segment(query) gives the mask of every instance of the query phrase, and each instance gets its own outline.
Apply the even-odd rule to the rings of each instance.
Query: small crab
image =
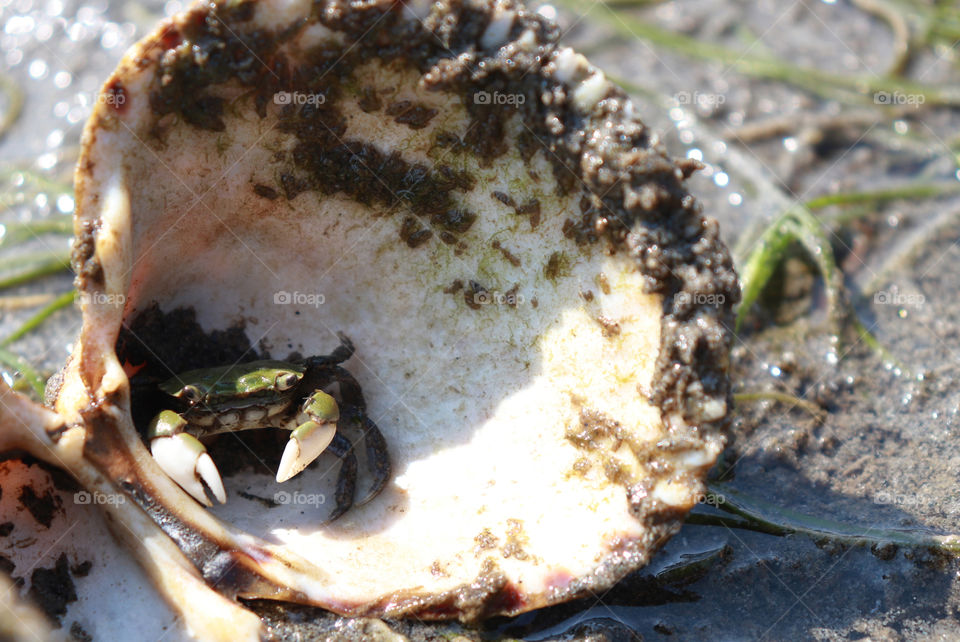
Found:
[[[307,358],[297,362],[265,360],[188,371],[162,382],[159,387],[179,409],[164,409],[151,420],[147,435],[153,457],[167,474],[199,502],[212,507],[203,485],[222,503],[227,499],[219,472],[201,440],[209,435],[268,427],[284,428],[291,431],[276,477],[277,482],[284,482],[300,472],[327,449],[341,460],[335,495],[336,506],[328,521],[336,519],[352,506],[356,484],[357,462],[352,443],[336,429],[345,422],[352,422],[364,431],[368,464],[374,480],[371,489],[359,505],[370,500],[380,492],[389,478],[391,469],[385,441],[379,429],[368,416],[360,385],[348,371],[339,365],[353,355],[354,347],[348,338],[340,334],[341,345],[329,355]],[[338,383],[340,403],[321,388]]]

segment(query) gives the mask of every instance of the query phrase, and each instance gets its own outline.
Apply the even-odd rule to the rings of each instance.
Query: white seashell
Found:
[[[59,453],[85,486],[129,490],[131,503],[108,508],[128,529],[127,543],[192,631],[206,638],[236,639],[257,634],[249,613],[205,587],[202,579],[227,595],[299,601],[347,614],[473,619],[514,614],[605,589],[639,565],[674,531],[703,488],[701,479],[722,448],[728,386],[725,379],[736,278],[714,223],[703,218],[680,184],[693,165],[670,162],[634,113],[628,99],[578,53],[557,46],[548,21],[511,2],[393,4],[261,0],[251,3],[198,3],[131,49],[107,84],[86,129],[76,185],[77,271],[85,324],[55,398],[56,414],[29,409],[19,438]],[[230,487],[258,488],[261,496],[333,497],[334,459],[278,487],[269,474],[243,473],[223,478],[230,501],[207,511],[158,470],[134,426],[129,382],[123,367],[129,343],[118,342],[123,327],[135,329],[156,359],[180,372],[175,342],[206,336],[211,356],[221,349],[210,332],[240,328],[251,346],[267,345],[275,357],[328,354],[342,330],[358,348],[345,367],[360,381],[370,416],[386,436],[396,475],[383,493],[326,526],[324,506],[281,504],[269,509],[236,496]],[[476,43],[455,28],[456,19],[487,24]],[[196,316],[197,327],[171,319],[184,308]]]

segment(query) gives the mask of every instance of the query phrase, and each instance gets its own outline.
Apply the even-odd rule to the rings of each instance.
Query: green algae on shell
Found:
[[[319,605],[342,614],[474,619],[521,612],[602,590],[639,566],[673,533],[702,490],[702,478],[721,450],[730,394],[726,376],[737,281],[717,228],[681,185],[697,163],[669,160],[654,134],[635,118],[630,100],[581,56],[557,43],[557,26],[513,2],[363,3],[261,0],[199,4],[165,22],[129,52],[103,90],[125,99],[100,102],[87,126],[77,177],[77,247],[73,260],[83,298],[84,327],[54,404],[64,418],[87,426],[85,457],[128,492],[180,547],[206,581],[228,596],[265,597]],[[279,487],[265,470],[244,469],[226,477],[228,504],[207,512],[166,479],[143,448],[131,415],[140,403],[122,370],[129,340],[116,347],[122,329],[141,343],[149,368],[171,373],[215,364],[223,331],[234,328],[260,353],[326,354],[342,330],[358,348],[346,367],[357,377],[394,458],[395,477],[380,496],[325,526],[321,497],[332,496],[331,459]],[[281,496],[316,498],[308,506],[273,501],[270,509],[249,498]],[[189,332],[163,321],[186,311],[198,326]]]

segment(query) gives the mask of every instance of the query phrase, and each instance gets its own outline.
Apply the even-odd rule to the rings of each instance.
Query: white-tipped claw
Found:
[[[205,451],[198,459],[196,465],[196,472],[213,494],[218,501],[222,504],[226,502],[226,493],[218,470],[212,459]]]
[[[283,453],[276,477],[276,482],[285,482],[300,472],[323,452],[331,442],[336,432],[336,423],[319,423],[312,421],[308,421],[293,430]]]
[[[151,440],[151,453],[164,472],[200,503],[210,508],[213,504],[205,494],[204,481],[221,504],[227,500],[219,472],[203,445],[194,437],[186,433],[179,433],[170,436],[158,437]]]

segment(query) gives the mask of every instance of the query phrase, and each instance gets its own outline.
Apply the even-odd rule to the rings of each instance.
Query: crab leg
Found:
[[[296,419],[299,423],[292,431],[282,456],[276,477],[278,483],[286,481],[300,472],[320,455],[330,444],[336,433],[336,426],[339,419],[339,410],[335,400],[329,394],[319,391],[307,398]]]
[[[216,466],[203,445],[197,438],[183,431],[188,423],[174,411],[166,410],[158,414],[150,424],[148,435],[152,454],[162,469],[185,490],[198,501],[208,507],[213,506],[204,489],[204,482],[220,503],[226,503],[226,496],[221,477]]]
[[[379,494],[390,478],[392,469],[385,439],[377,426],[366,414],[366,404],[360,385],[350,372],[340,366],[332,365],[324,368],[327,377],[338,382],[344,409],[343,415],[349,416],[351,422],[359,428],[364,436],[366,447],[366,467],[373,477],[373,483],[364,498],[354,504],[361,505],[366,503]]]
[[[391,466],[386,441],[376,424],[364,413],[360,411],[360,418],[366,446],[367,468],[373,475],[373,483],[365,496],[354,504],[359,506],[367,503],[381,492],[391,476]]]
[[[341,434],[337,433],[329,446],[330,452],[340,459],[341,464],[337,480],[335,495],[335,508],[329,517],[325,520],[324,524],[328,524],[334,521],[352,507],[356,484],[357,470],[357,460],[353,450],[353,443]]]

